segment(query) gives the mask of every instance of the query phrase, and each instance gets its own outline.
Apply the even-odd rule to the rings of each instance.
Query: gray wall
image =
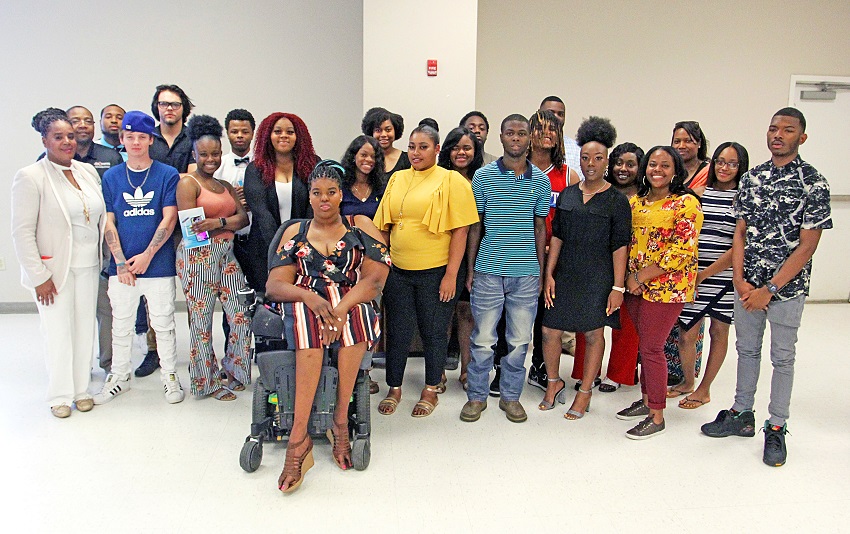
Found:
[[[81,103],[97,114],[103,106],[114,101],[128,109],[149,110],[154,87],[161,83],[174,83],[182,87],[194,101],[197,113],[211,114],[223,120],[228,110],[239,106],[250,110],[258,121],[273,111],[295,112],[305,120],[320,156],[338,158],[358,131],[362,115],[363,57],[362,0],[262,0],[240,3],[217,0],[121,2],[94,0],[73,3],[44,0],[4,0],[0,5],[0,125],[0,142],[7,155],[0,163],[0,188],[7,192],[0,204],[0,252],[7,269],[0,272],[0,303],[32,300],[19,284],[19,271],[9,235],[10,221],[9,189],[15,170],[32,162],[42,149],[39,135],[28,125],[34,113],[48,106],[64,108]]]

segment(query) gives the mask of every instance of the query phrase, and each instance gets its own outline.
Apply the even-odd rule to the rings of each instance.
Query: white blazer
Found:
[[[18,171],[14,177],[12,185],[12,237],[17,258],[21,266],[21,284],[31,290],[52,278],[57,291],[62,291],[70,267],[73,252],[70,217],[58,189],[67,178],[45,158]],[[93,165],[73,160],[71,164],[77,178],[84,180],[97,190],[101,191],[100,179]],[[103,215],[98,222],[101,248],[102,247],[106,216],[106,206],[101,192],[99,199],[103,209]]]

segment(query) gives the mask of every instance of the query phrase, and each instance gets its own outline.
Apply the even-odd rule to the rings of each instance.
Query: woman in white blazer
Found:
[[[53,415],[62,418],[70,416],[72,403],[81,413],[91,410],[94,404],[88,392],[95,335],[95,316],[105,215],[105,207],[98,175],[93,166],[74,160],[76,145],[73,128],[63,110],[50,108],[34,116],[32,125],[42,136],[46,157],[36,163],[20,169],[14,177],[12,187],[12,234],[15,250],[22,272],[22,285],[31,290],[39,311],[44,349],[49,378],[47,398]]]

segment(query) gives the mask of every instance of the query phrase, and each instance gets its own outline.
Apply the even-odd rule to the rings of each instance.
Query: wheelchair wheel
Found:
[[[262,460],[262,444],[249,438],[243,445],[241,450],[239,459],[240,467],[245,471],[250,473],[257,470]]]
[[[359,380],[355,387],[356,387],[355,403],[356,409],[356,418],[358,422],[365,422],[367,426],[367,434],[371,433],[371,420],[370,405],[369,380],[367,374],[367,378]]]
[[[371,448],[369,439],[355,439],[352,444],[351,458],[353,466],[356,470],[361,471],[365,470],[369,465],[371,457]]]
[[[252,423],[258,423],[264,420],[268,416],[269,410],[268,399],[268,395],[259,378],[254,381],[253,386],[252,409]]]

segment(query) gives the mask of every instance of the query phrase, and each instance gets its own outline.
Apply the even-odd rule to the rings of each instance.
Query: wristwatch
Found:
[[[219,218],[220,223],[221,227],[221,228],[225,228],[226,224],[226,219],[223,217]]]
[[[769,281],[765,284],[765,286],[772,295],[776,295],[778,293],[779,289],[776,285]]]

